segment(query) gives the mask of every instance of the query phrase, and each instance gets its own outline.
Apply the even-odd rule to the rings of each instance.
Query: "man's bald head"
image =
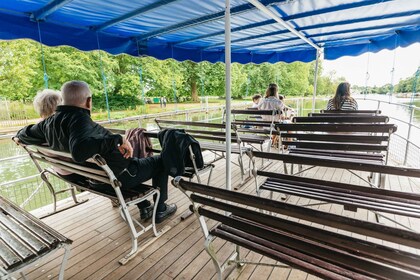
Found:
[[[61,90],[63,101],[63,105],[67,105],[80,107],[90,109],[91,105],[89,105],[91,101],[91,92],[87,83],[83,81],[70,81],[63,84]]]

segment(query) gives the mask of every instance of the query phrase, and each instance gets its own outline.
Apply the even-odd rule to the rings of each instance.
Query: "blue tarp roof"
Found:
[[[42,0],[8,0],[0,2],[0,39],[29,38],[40,41],[39,30],[44,44],[51,46],[68,45],[83,50],[92,50],[101,49],[113,54],[149,55],[159,59],[173,58],[180,61],[186,60],[215,62],[224,60],[224,0]],[[420,41],[420,0],[287,0],[279,1],[259,0],[266,6],[319,46],[323,47],[325,59],[335,59],[345,55],[355,56],[368,51],[375,52],[384,49],[393,49],[397,46],[403,47]],[[246,1],[242,0],[231,0],[232,26],[232,62],[245,63],[311,61],[316,57],[316,50],[297,37]]]

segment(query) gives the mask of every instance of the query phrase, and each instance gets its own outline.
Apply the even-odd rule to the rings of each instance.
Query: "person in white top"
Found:
[[[284,107],[284,106],[283,102],[279,99],[278,88],[277,84],[269,84],[269,86],[266,91],[266,95],[262,102],[258,105],[258,109],[261,110],[278,110],[279,113],[275,116],[275,121],[277,121],[281,120],[281,112],[283,111]],[[263,116],[263,120],[271,121],[273,117],[269,116]]]

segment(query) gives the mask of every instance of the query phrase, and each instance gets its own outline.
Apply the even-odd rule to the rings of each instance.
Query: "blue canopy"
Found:
[[[133,55],[146,55],[161,59],[173,58],[180,61],[186,60],[215,62],[224,61],[224,0],[84,0],[9,0],[0,2],[0,39],[31,38],[50,46],[67,45],[83,50],[94,50],[99,48],[113,54],[127,53]],[[328,1],[292,0],[273,1],[261,0],[259,1],[314,43],[324,49],[324,58],[335,59],[346,55],[355,56],[368,51],[375,52],[385,49],[393,49],[398,46],[404,47],[420,41],[420,0],[332,0]],[[232,62],[245,63],[311,61],[316,58],[316,50],[311,46],[279,24],[272,18],[244,0],[232,0]]]

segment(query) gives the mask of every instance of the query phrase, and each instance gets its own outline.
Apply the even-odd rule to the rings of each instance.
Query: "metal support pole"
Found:
[[[410,102],[410,105],[413,105],[415,95],[417,91],[417,82],[419,78],[420,74],[420,66],[419,66],[416,72],[416,76],[415,76],[413,84],[413,88]]]
[[[408,130],[406,141],[406,145],[404,158],[403,165],[406,165],[407,163],[409,147],[409,142],[411,134],[412,123],[414,116],[415,107],[416,106],[412,105],[410,107],[411,110]]]
[[[316,53],[315,73],[314,76],[314,88],[312,104],[312,113],[315,112],[315,108],[316,102],[315,103],[316,98],[317,88],[317,84],[318,68],[320,56],[321,53],[319,49],[318,49]]]
[[[230,7],[230,0],[225,0],[225,84],[226,106],[226,161],[226,189],[231,190],[231,30]]]

